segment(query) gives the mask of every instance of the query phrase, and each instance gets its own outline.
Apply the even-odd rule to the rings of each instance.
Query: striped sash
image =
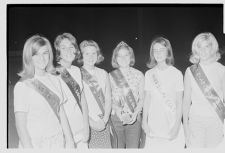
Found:
[[[124,94],[122,98],[123,99],[125,99],[125,101],[129,108],[132,113],[134,113],[134,110],[136,107],[137,106],[136,101],[131,89],[130,89],[129,85],[126,80],[122,73],[119,69],[112,71],[110,74],[112,77],[117,86],[117,87],[121,88],[124,92],[123,92]]]
[[[59,121],[60,121],[59,113],[60,101],[59,97],[52,91],[46,86],[41,82],[39,80],[35,79],[36,80],[30,81],[30,82],[32,86],[39,94],[43,96],[48,103],[52,110],[55,114]]]
[[[211,105],[215,111],[222,122],[222,123],[224,122],[225,114],[225,109],[224,102],[222,102],[222,101],[215,90],[210,83],[208,79],[200,65],[199,64],[197,65],[192,65],[190,68],[191,71],[194,78],[195,78],[196,82],[201,90],[203,94]]]
[[[78,83],[76,81],[65,68],[61,73],[61,77],[64,82],[66,83],[74,97],[75,98],[78,105],[81,111],[82,111],[81,102],[81,92],[80,87]]]
[[[103,106],[105,102],[105,97],[103,93],[102,89],[99,85],[98,83],[86,69],[82,68],[80,68],[81,70],[82,78],[86,84],[88,84],[89,87],[95,99],[98,104],[99,108],[101,109],[102,113],[101,115],[104,116],[105,112],[104,108],[103,107]],[[110,134],[111,144],[113,148],[117,148],[118,144],[117,135],[114,127],[110,118],[109,118],[108,122],[111,129]]]
[[[166,114],[168,121],[170,124],[170,128],[172,128],[176,121],[176,106],[174,102],[172,101],[171,100],[167,95],[167,94],[164,89],[161,83],[157,74],[157,71],[155,71],[152,76],[153,81],[155,86],[157,89],[159,93],[162,96],[163,100],[163,104],[165,105],[163,105],[166,110],[167,110],[169,111],[164,111],[165,115]]]

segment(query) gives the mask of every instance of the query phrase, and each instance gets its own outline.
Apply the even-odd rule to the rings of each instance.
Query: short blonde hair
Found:
[[[80,45],[81,55],[78,61],[79,63],[83,64],[83,49],[88,46],[92,46],[96,48],[97,56],[97,60],[95,64],[97,64],[101,63],[104,59],[104,58],[97,43],[95,41],[91,40],[85,40],[81,42]]]
[[[53,62],[53,57],[52,48],[50,43],[48,39],[39,35],[35,35],[26,40],[23,50],[23,55],[22,59],[23,63],[23,68],[21,72],[17,74],[23,79],[32,78],[33,78],[35,72],[34,67],[33,61],[32,60],[32,56],[36,54],[39,50],[41,47],[46,46],[48,47],[49,55],[49,61],[46,67],[46,71],[50,73],[52,73],[54,69]]]
[[[128,50],[130,55],[130,61],[129,65],[132,66],[134,66],[135,62],[135,58],[133,50],[128,44],[123,41],[121,41],[116,47],[113,51],[113,53],[111,63],[113,68],[118,68],[119,66],[117,60],[118,53],[121,48],[124,48]]]
[[[76,49],[75,56],[75,60],[80,58],[80,52],[79,47],[78,47],[76,38],[71,34],[69,33],[65,33],[58,35],[56,38],[54,42],[54,46],[56,50],[56,61],[60,61],[61,60],[60,53],[60,47],[59,47],[61,42],[63,41],[61,40],[68,39],[70,41],[75,48]]]
[[[171,44],[168,39],[167,39],[163,37],[157,37],[153,39],[150,47],[150,57],[148,63],[147,61],[147,66],[148,68],[152,68],[156,66],[157,64],[157,62],[154,56],[153,49],[154,45],[157,43],[161,44],[162,45],[167,48],[167,53],[166,64],[170,65],[174,65],[174,58]]]
[[[189,59],[190,62],[194,64],[199,63],[200,61],[199,50],[200,46],[198,45],[204,41],[206,41],[210,43],[212,47],[213,53],[214,51],[214,56],[212,56],[212,60],[214,57],[214,61],[218,61],[221,57],[220,53],[219,52],[219,46],[217,41],[215,37],[212,33],[208,32],[203,32],[205,33],[201,33],[197,35],[194,39],[192,43],[192,53]]]

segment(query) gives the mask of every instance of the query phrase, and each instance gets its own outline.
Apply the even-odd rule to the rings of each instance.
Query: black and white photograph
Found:
[[[21,149],[25,148],[44,149],[93,149],[134,149],[148,151],[160,149],[169,150],[210,149],[219,149],[225,151],[225,127],[224,123],[225,115],[225,46],[224,23],[224,3],[200,3],[196,4],[180,3],[98,3],[94,4],[88,3],[39,4],[11,3],[6,5],[6,57],[7,75],[6,128],[7,132],[6,149]]]

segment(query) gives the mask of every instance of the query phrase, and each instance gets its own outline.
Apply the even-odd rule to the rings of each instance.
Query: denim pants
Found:
[[[137,148],[139,147],[139,143],[141,134],[141,118],[139,114],[136,121],[131,125],[123,125],[122,123],[116,115],[113,115],[111,116],[113,124],[115,128],[116,134],[117,132],[118,144],[118,148]]]

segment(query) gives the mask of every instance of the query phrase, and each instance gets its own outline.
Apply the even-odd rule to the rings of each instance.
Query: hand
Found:
[[[124,112],[126,113],[124,113],[121,115],[123,124],[129,124],[132,120],[132,115],[128,113]]]
[[[142,127],[147,136],[150,137],[150,129],[147,123],[143,121],[142,123]]]
[[[120,109],[116,109],[115,111],[117,116],[120,120],[121,122],[122,120],[122,113],[121,115],[122,110]]]
[[[106,126],[109,119],[109,117],[104,116],[103,119],[102,119],[105,124],[105,126]]]
[[[101,131],[105,129],[105,124],[103,120],[101,119],[97,121],[96,120],[93,128],[92,126],[93,129],[97,131]]]
[[[136,122],[138,114],[139,113],[134,112],[132,115],[131,120],[129,123],[126,124],[134,124],[132,123]]]

